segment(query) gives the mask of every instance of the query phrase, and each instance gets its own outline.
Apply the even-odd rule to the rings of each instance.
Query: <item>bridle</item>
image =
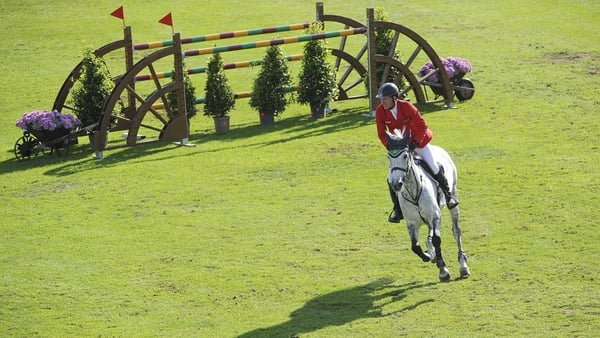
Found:
[[[407,148],[393,148],[388,150],[388,156],[391,158],[397,158],[403,154],[407,152]],[[406,174],[408,172],[410,165],[407,160],[407,164],[408,163],[406,168],[402,168],[398,166],[395,166],[390,168],[390,172],[394,172],[396,170],[402,171]]]
[[[416,183],[419,179],[414,169],[413,155],[411,151],[408,151],[408,148],[393,148],[388,150],[388,156],[391,158],[397,158],[403,154],[406,154],[406,162],[407,164],[405,168],[398,166],[394,166],[390,168],[390,174],[397,170],[401,171],[405,173],[404,177],[401,183],[404,189],[401,190],[403,198],[410,203],[418,207],[420,198],[423,190],[423,185],[421,184],[416,185],[417,189],[413,192],[408,190],[403,181],[406,181],[406,177],[412,175]],[[422,184],[422,176],[420,180]]]

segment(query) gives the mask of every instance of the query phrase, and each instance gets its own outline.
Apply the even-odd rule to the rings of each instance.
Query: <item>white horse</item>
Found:
[[[441,247],[441,209],[446,205],[444,195],[438,188],[438,183],[426,169],[427,165],[424,161],[415,158],[415,153],[409,149],[410,134],[405,136],[399,130],[394,130],[394,134],[387,132],[389,167],[388,182],[392,188],[398,195],[401,209],[407,223],[407,227],[411,242],[411,249],[425,262],[437,263],[440,281],[450,281],[450,273],[443,259]],[[430,145],[434,158],[443,169],[452,193],[456,196],[457,171],[455,165],[447,152],[439,146]],[[452,219],[452,228],[454,237],[458,247],[458,259],[460,267],[460,277],[466,277],[470,275],[467,258],[462,246],[462,236],[459,224],[459,206],[449,209]],[[427,225],[429,230],[426,243],[428,250],[424,253],[419,243],[419,230],[423,223]]]

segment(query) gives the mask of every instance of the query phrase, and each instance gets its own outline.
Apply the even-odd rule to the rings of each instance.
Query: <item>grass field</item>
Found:
[[[451,110],[436,106],[424,107],[425,117],[435,134],[433,143],[446,147],[458,166],[463,238],[473,276],[460,280],[449,216],[444,211],[442,244],[453,279],[448,283],[438,283],[437,269],[412,254],[405,224],[386,223],[391,204],[385,186],[388,159],[376,136],[374,121],[361,115],[369,110],[366,99],[332,104],[338,111],[323,120],[311,121],[307,106],[291,105],[272,128],[261,127],[247,100],[240,100],[232,113],[231,132],[215,136],[212,121],[200,114],[191,121],[191,148],[163,143],[106,151],[104,159],[95,161],[84,137],[68,157],[44,156],[17,162],[12,147],[21,133],[13,124],[25,111],[50,108],[58,89],[86,47],[97,47],[122,37],[120,21],[108,15],[122,3],[136,42],[169,39],[170,29],[156,21],[172,10],[175,27],[183,36],[313,21],[315,2],[296,1],[274,6],[274,2],[258,1],[250,7],[246,1],[181,1],[176,4],[137,1],[47,2],[8,0],[0,4],[1,56],[0,171],[2,190],[0,237],[0,337],[152,337],[334,337],[463,336],[594,337],[600,329],[599,244],[598,226],[600,138],[600,41],[597,37],[599,1],[383,1],[325,2],[325,12],[365,21],[365,7],[383,6],[392,20],[419,32],[442,56],[459,56],[472,61],[476,96]],[[240,90],[248,90],[248,73],[231,71],[229,80]],[[239,53],[244,60],[257,55]],[[296,47],[283,48],[290,55]]]

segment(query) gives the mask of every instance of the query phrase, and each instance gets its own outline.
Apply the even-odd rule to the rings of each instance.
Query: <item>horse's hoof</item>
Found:
[[[422,260],[425,262],[431,262],[435,263],[435,253],[432,253],[428,251],[427,250],[422,258]]]
[[[450,280],[451,276],[449,270],[445,267],[444,267],[440,269],[439,280],[442,282],[447,282]]]
[[[466,256],[463,251],[462,253],[459,253],[459,259],[458,257],[460,268],[460,274],[461,278],[465,278],[469,276],[470,274],[470,270],[467,264],[467,256]]]
[[[460,274],[461,278],[466,278],[470,276],[470,269],[467,267],[469,266],[465,266],[460,268]]]

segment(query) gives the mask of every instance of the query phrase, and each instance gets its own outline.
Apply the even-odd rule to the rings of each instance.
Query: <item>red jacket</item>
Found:
[[[391,111],[384,108],[382,104],[379,104],[376,109],[376,123],[378,136],[382,144],[387,148],[386,129],[391,132],[395,129],[399,129],[400,131],[404,128],[406,134],[409,130],[411,134],[411,141],[416,141],[419,148],[423,147],[429,143],[433,137],[433,133],[428,127],[420,112],[418,110],[411,102],[402,100],[396,100],[397,114],[397,120]]]

